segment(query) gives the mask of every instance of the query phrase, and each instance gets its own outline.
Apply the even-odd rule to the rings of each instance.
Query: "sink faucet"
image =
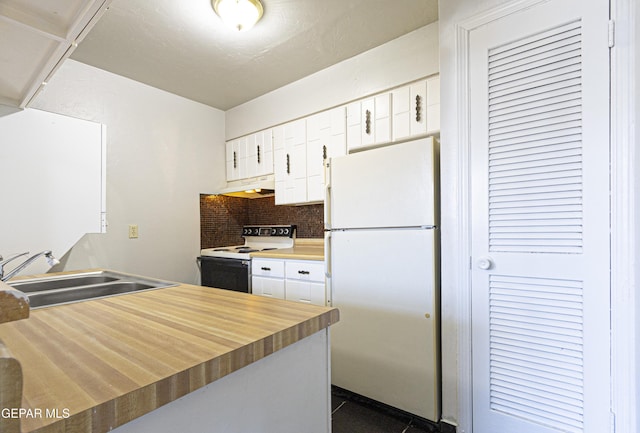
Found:
[[[55,258],[50,250],[46,250],[32,256],[13,269],[5,275],[4,270],[4,265],[18,258],[29,254],[29,252],[26,252],[14,255],[5,260],[0,255],[0,281],[6,281],[10,279],[32,263],[41,256],[45,256],[49,265],[50,266],[54,266],[60,262]]]

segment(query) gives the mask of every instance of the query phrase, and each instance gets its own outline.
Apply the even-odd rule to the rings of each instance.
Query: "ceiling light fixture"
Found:
[[[225,24],[239,31],[246,31],[253,27],[253,25],[259,21],[263,14],[263,6],[259,0],[212,0],[212,4],[215,11]]]

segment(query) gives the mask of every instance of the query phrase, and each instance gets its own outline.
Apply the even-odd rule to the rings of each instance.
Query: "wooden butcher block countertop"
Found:
[[[57,410],[60,418],[44,417],[22,418],[22,432],[105,432],[157,408],[325,328],[339,320],[336,309],[278,300],[229,291],[184,284],[178,286],[32,310],[29,319],[0,324],[0,338],[22,366],[24,382],[22,407],[26,409]]]
[[[306,260],[313,260],[324,261],[324,239],[310,239],[302,238],[300,239],[296,239],[294,247],[290,248],[279,249],[250,253],[250,257],[261,258],[289,259]]]

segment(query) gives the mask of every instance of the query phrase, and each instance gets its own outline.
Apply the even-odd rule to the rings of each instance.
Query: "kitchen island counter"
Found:
[[[0,325],[0,339],[21,364],[24,382],[22,408],[42,416],[21,416],[21,432],[105,432],[139,417],[223,378],[228,381],[234,373],[246,366],[276,358],[279,351],[285,352],[297,343],[315,334],[326,334],[328,326],[338,321],[338,311],[334,309],[185,284],[177,286],[32,310],[29,318]],[[272,389],[274,393],[287,392],[281,389]]]

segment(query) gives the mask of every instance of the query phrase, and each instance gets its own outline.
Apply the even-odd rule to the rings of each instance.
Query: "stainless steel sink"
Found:
[[[27,294],[31,308],[35,308],[106,297],[140,291],[174,286],[178,284],[176,283],[111,271],[94,271],[90,272],[82,272],[57,276],[28,279],[7,282],[10,286]]]

